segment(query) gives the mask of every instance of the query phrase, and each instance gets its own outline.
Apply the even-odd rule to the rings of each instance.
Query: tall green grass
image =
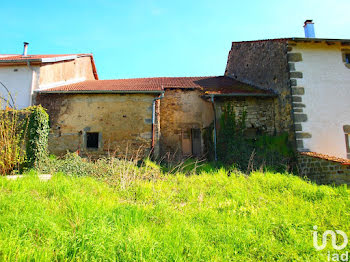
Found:
[[[329,246],[323,251],[316,251],[312,244],[312,226],[317,225],[320,231],[338,229],[350,233],[350,209],[349,190],[343,187],[335,188],[310,184],[295,176],[269,173],[253,173],[249,176],[233,173],[229,174],[223,169],[188,176],[181,174],[161,176],[156,179],[135,179],[127,186],[116,183],[112,186],[95,178],[70,176],[59,173],[53,176],[52,180],[45,182],[39,180],[35,174],[30,174],[16,181],[10,181],[0,177],[0,260],[35,261],[94,261],[98,260],[131,261],[326,261],[326,251],[333,249]]]

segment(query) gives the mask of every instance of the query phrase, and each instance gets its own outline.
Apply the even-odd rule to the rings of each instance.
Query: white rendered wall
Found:
[[[20,109],[30,106],[32,98],[31,99],[32,87],[32,83],[35,84],[36,81],[31,82],[34,76],[34,81],[36,76],[36,71],[38,71],[36,67],[29,68],[28,66],[10,66],[6,67],[0,66],[0,81],[10,90],[11,94],[15,101],[16,107]],[[0,96],[8,100],[8,95],[5,89],[0,84]],[[5,103],[1,98],[2,107],[4,107]]]
[[[293,48],[293,53],[302,53],[302,61],[295,63],[295,70],[303,73],[303,77],[297,80],[297,86],[304,87],[306,93],[302,96],[302,103],[306,105],[302,112],[307,115],[307,121],[302,123],[302,133],[310,133],[312,138],[304,138],[303,141],[305,149],[315,152],[345,158],[347,158],[345,138],[343,129],[343,125],[350,125],[350,69],[345,66],[342,57],[342,49],[348,49],[350,52],[350,47],[340,45],[340,43],[329,45],[325,43],[298,43]]]

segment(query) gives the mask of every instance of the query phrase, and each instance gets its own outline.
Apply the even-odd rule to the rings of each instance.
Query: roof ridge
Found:
[[[100,81],[109,80],[115,81],[116,80],[134,80],[151,79],[167,79],[184,78],[188,78],[186,79],[193,78],[207,78],[220,77],[224,77],[224,75],[220,75],[218,76],[194,76],[176,77],[144,77],[130,78],[126,78],[108,79],[100,79]]]
[[[98,93],[109,93],[113,92],[120,93],[137,93],[144,92],[148,93],[163,92],[167,88],[171,88],[189,90],[196,89],[206,91],[206,94],[221,95],[236,95],[240,96],[245,95],[249,96],[256,95],[270,96],[273,94],[268,90],[262,90],[231,78],[227,76],[203,76],[199,77],[166,77],[144,78],[114,79],[107,79],[98,81],[94,80],[88,80],[43,90],[38,90],[39,92],[48,93]]]
[[[60,54],[30,54],[26,56],[28,56],[33,55],[31,56],[36,56],[51,55],[92,55],[92,53],[64,53]],[[4,55],[19,56],[24,56],[21,54],[0,54],[0,56]]]

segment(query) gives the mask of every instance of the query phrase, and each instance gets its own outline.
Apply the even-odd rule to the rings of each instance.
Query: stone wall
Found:
[[[232,42],[232,47],[229,53],[225,74],[226,75],[238,80],[261,88],[274,90],[278,95],[278,99],[275,100],[275,125],[277,133],[288,132],[291,141],[294,141],[294,132],[292,108],[292,100],[289,76],[289,66],[287,57],[288,47],[286,40],[268,40],[264,41],[236,42]]]
[[[229,98],[216,98],[216,113],[218,121],[219,122],[226,104],[228,103],[233,106],[237,117],[241,116],[243,111],[247,112],[246,113],[246,124],[247,132],[246,132],[248,136],[253,136],[264,133],[272,135],[276,132],[275,127],[275,121],[274,102],[275,98],[263,97],[231,97]],[[217,129],[220,129],[219,125]]]
[[[194,128],[202,130],[213,122],[214,116],[213,110],[211,102],[205,100],[200,96],[204,95],[198,90],[166,89],[164,98],[160,101],[160,110],[161,114],[160,121],[161,135],[160,140],[161,156],[166,157],[169,155],[174,158],[180,158],[183,156],[182,147],[182,138],[184,133]],[[204,144],[202,140],[202,153],[204,150]]]
[[[209,99],[204,98],[203,93],[199,90],[169,89],[165,91],[165,96],[161,101],[161,115],[160,120],[161,136],[160,140],[161,156],[165,157],[170,154],[175,159],[186,156],[186,148],[188,145],[184,144],[184,135],[192,129],[201,129],[201,154],[204,155],[206,150],[205,143],[203,135],[206,127],[213,123],[214,119],[214,112],[212,104]],[[266,133],[272,135],[276,132],[275,121],[274,100],[277,98],[267,97],[216,97],[215,102],[217,118],[217,127],[220,131],[220,119],[226,103],[232,104],[238,117],[244,109],[246,112],[246,125],[247,129],[246,136],[253,137],[259,134]]]
[[[299,173],[304,176],[306,176],[311,180],[319,184],[335,184],[337,185],[346,184],[350,185],[350,161],[311,152],[306,152],[298,154]]]
[[[97,156],[116,153],[117,156],[123,156],[127,153],[129,157],[137,155],[140,149],[139,156],[148,153],[151,147],[152,117],[152,101],[156,95],[146,94],[43,94],[39,94],[36,102],[46,108],[50,117],[51,125],[51,131],[49,141],[49,148],[50,152],[58,155],[64,154],[68,151],[80,151],[82,155]],[[98,149],[87,149],[86,144],[86,132],[99,132],[100,136],[100,143]]]

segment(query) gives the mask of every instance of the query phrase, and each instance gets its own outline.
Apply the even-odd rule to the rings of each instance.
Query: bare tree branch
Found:
[[[10,92],[6,86],[0,81],[0,84],[4,87],[7,92],[9,97],[11,98],[14,110],[15,109],[16,109],[15,103],[13,98]]]
[[[9,102],[11,101],[7,101],[9,100],[4,98],[5,97],[0,96],[0,99],[4,101],[12,108],[13,108],[13,105]]]

